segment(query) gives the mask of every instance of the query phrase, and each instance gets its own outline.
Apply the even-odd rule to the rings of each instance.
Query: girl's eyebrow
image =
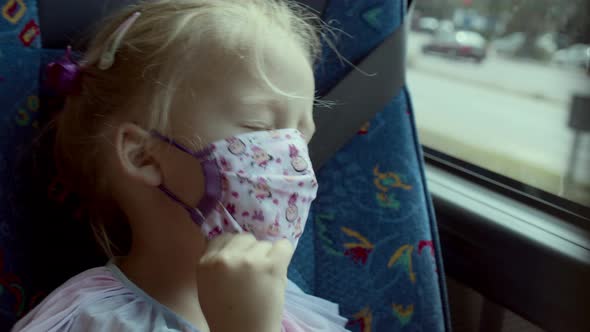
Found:
[[[270,96],[248,96],[242,98],[241,101],[242,104],[248,106],[265,106],[273,110],[280,110],[284,109],[284,103],[278,98]]]
[[[276,102],[276,98],[275,98],[268,96],[246,96],[240,99],[245,104],[267,104],[271,103]]]

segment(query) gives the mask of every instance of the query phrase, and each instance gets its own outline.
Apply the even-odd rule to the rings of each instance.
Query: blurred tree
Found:
[[[524,43],[516,53],[517,56],[541,59],[546,59],[549,55],[543,50],[537,47],[537,41],[542,34],[556,31],[558,23],[552,17],[557,8],[563,6],[563,2],[554,0],[521,0],[519,1],[514,1],[511,18],[508,23],[506,29],[507,33],[514,32],[520,32],[524,33],[525,39]]]
[[[415,4],[415,10],[423,16],[433,17],[439,19],[450,19],[455,7],[453,2],[456,0],[414,0]]]
[[[579,43],[590,44],[590,0],[578,0],[568,4],[570,7],[570,12],[566,19],[562,21],[559,27],[559,32],[564,39],[566,39],[563,43],[559,43],[561,47],[565,47],[569,44]]]
[[[482,32],[492,40],[496,35],[497,30],[495,24],[505,25],[504,35],[516,32],[524,33],[525,41],[516,55],[540,59],[547,58],[550,47],[540,48],[538,44],[539,38],[545,34],[553,34],[545,41],[548,43],[555,42],[557,46],[563,47],[573,43],[590,43],[590,0],[451,0],[415,0],[416,9],[421,15],[451,20],[456,10],[461,9],[469,9],[488,18],[494,24],[490,24],[489,31]]]
[[[590,0],[570,0],[566,1],[554,0],[521,0],[519,1],[512,1],[516,6],[512,11],[512,17],[509,21],[507,27],[507,33],[512,32],[521,32],[525,33],[525,42],[517,53],[517,55],[539,59],[544,59],[548,58],[550,54],[546,54],[549,49],[539,47],[539,38],[545,34],[550,34],[549,42],[554,43],[558,47],[563,47],[575,42],[588,42],[590,38]]]

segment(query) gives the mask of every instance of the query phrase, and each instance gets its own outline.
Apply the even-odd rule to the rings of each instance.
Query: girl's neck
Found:
[[[120,268],[131,281],[159,302],[169,308],[192,324],[200,331],[208,331],[207,324],[199,304],[198,295],[198,287],[196,281],[196,265],[203,252],[203,243],[198,240],[198,230],[195,230],[196,234],[184,234],[180,235],[174,225],[170,225],[166,229],[154,230],[150,232],[134,232],[133,242],[128,256],[121,259],[119,264]],[[195,229],[195,225],[187,224]],[[191,241],[190,235],[194,236]],[[174,235],[179,234],[181,238]]]

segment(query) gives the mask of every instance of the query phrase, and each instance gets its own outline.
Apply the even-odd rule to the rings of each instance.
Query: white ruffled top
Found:
[[[103,332],[122,331],[169,331],[200,332],[187,321],[154,299],[129,280],[115,264],[111,262],[105,266],[88,270],[72,278],[53,292],[41,303],[14,326],[12,331],[50,332],[67,331]],[[338,305],[323,299],[306,294],[295,284],[289,280],[286,291],[284,315],[281,332],[344,332],[347,320],[339,314]]]

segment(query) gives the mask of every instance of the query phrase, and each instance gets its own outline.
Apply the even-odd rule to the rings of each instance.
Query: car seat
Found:
[[[421,149],[417,139],[408,89],[403,83],[403,68],[392,71],[393,59],[373,57],[374,72],[366,72],[363,67],[373,53],[386,48],[403,58],[404,19],[408,11],[408,2],[401,0],[334,0],[330,1],[304,1],[319,11],[323,19],[335,29],[334,43],[342,58],[325,45],[322,63],[316,69],[318,91],[335,105],[333,110],[318,110],[319,136],[311,144],[312,155],[321,167],[318,171],[320,190],[288,275],[306,291],[339,303],[352,331],[450,331],[443,267],[433,210],[425,181]],[[0,125],[0,244],[0,330],[7,330],[51,291],[70,277],[88,268],[103,264],[105,259],[94,244],[84,213],[77,203],[75,195],[67,191],[56,177],[51,158],[51,132],[46,126],[55,111],[59,111],[62,101],[42,84],[45,65],[62,55],[68,40],[115,5],[109,1],[39,0],[1,0],[2,16],[0,20],[0,102],[2,115]],[[356,126],[352,119],[363,120],[354,131],[347,132],[336,124]],[[346,81],[349,86],[347,94],[338,90]],[[380,81],[391,76],[398,80]],[[374,82],[389,82],[376,86]],[[120,1],[117,6],[131,1]]]

